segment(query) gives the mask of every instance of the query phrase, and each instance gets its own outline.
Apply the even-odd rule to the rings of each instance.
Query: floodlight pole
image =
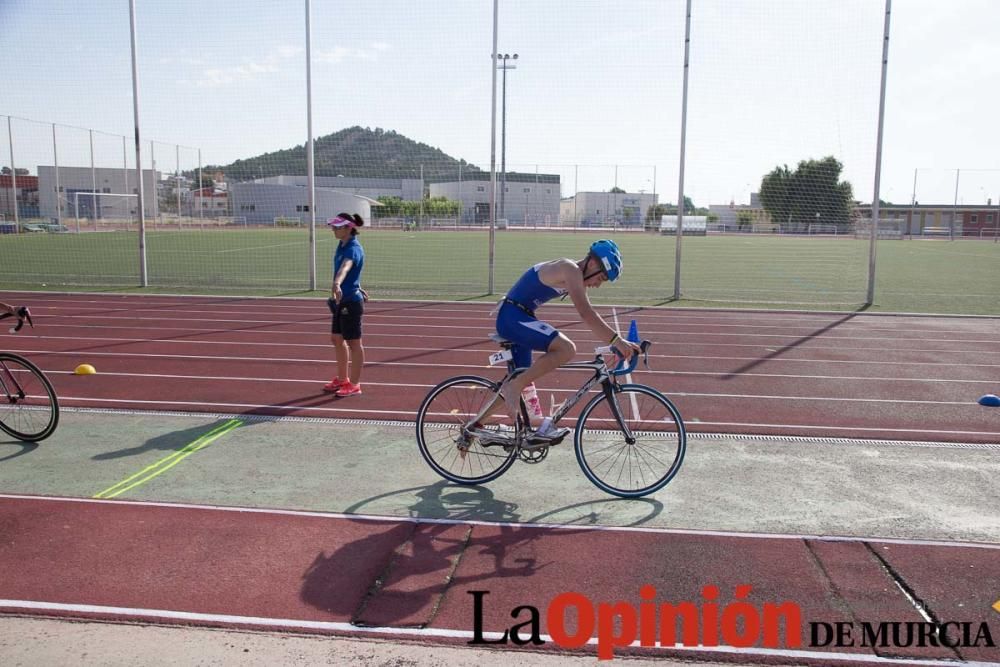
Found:
[[[879,110],[876,147],[876,158],[874,182],[874,197],[872,205],[872,222],[869,243],[869,267],[867,291],[865,306],[871,306],[874,301],[874,296],[876,265],[876,241],[878,233],[880,188],[881,166],[883,139],[885,98],[891,11],[891,0],[885,0],[885,12],[880,91]]]
[[[131,63],[132,71],[135,150],[137,177],[137,210],[139,225],[139,257],[140,287],[148,287],[147,261],[145,243],[145,225],[142,172],[140,133],[137,57],[136,53],[136,27],[135,0],[129,0],[130,18]]]

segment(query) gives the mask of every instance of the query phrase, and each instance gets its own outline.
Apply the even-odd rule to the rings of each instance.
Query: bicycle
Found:
[[[574,447],[577,460],[585,476],[602,491],[619,497],[638,498],[662,489],[679,471],[686,449],[686,431],[679,411],[669,399],[654,388],[639,383],[620,384],[618,378],[636,370],[638,354],[627,367],[609,369],[603,356],[613,352],[612,347],[596,348],[594,361],[564,364],[559,370],[588,370],[593,372],[576,393],[555,409],[551,419],[555,425],[569,413],[591,389],[600,384],[600,392],[585,405],[576,420]],[[474,374],[448,378],[431,389],[417,412],[416,430],[421,455],[434,471],[451,482],[469,485],[482,484],[500,477],[519,459],[532,465],[542,462],[555,442],[540,446],[531,444],[527,407],[522,396],[514,428],[496,422],[482,423],[503,397],[502,390],[509,379],[527,369],[515,369],[510,342],[493,333],[490,337],[502,350],[489,356],[491,366],[506,362],[507,374],[499,383]],[[640,348],[647,368],[650,341],[642,341]],[[655,468],[647,473],[640,466]]]
[[[59,410],[57,395],[50,381],[38,367],[20,355],[9,352],[0,352],[0,430],[22,441],[37,442],[50,436],[58,426]],[[10,329],[10,333],[18,333],[26,321],[33,329],[33,322],[27,308],[21,306],[13,314],[18,320],[16,325]],[[0,316],[3,319],[13,316],[9,313]]]

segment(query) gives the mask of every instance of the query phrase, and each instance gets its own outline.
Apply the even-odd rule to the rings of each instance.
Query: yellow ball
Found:
[[[93,365],[87,364],[80,364],[75,368],[74,373],[76,375],[89,375],[96,374],[96,370]]]

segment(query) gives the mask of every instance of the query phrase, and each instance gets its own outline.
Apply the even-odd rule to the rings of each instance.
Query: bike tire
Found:
[[[589,480],[606,493],[625,498],[638,498],[661,490],[679,472],[686,450],[686,431],[680,413],[671,401],[659,391],[645,385],[625,384],[616,389],[613,394],[629,427],[635,437],[635,442],[631,444],[625,441],[623,432],[615,419],[606,394],[601,393],[589,402],[580,413],[574,438],[574,447],[579,465]],[[658,465],[647,474],[640,469],[637,476],[630,467],[626,475],[626,465],[631,462],[648,463],[652,461]]]
[[[19,355],[0,352],[0,430],[22,441],[37,442],[50,436],[57,427],[59,419],[59,408],[57,395],[50,381],[36,365]],[[23,391],[24,397],[19,396],[17,390],[18,385]]]
[[[517,457],[517,447],[507,449],[497,445],[485,446],[477,440],[471,441],[463,456],[459,446],[462,426],[477,414],[487,400],[492,401],[499,388],[496,383],[486,378],[471,375],[451,377],[432,388],[423,401],[418,411],[416,423],[416,436],[421,455],[430,467],[442,477],[457,484],[470,485],[482,484],[497,478],[509,469]]]

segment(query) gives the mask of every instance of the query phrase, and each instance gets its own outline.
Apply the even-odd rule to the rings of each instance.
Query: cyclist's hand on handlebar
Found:
[[[641,352],[639,344],[620,338],[612,345],[616,354],[620,357],[626,359],[631,359],[632,356]]]

